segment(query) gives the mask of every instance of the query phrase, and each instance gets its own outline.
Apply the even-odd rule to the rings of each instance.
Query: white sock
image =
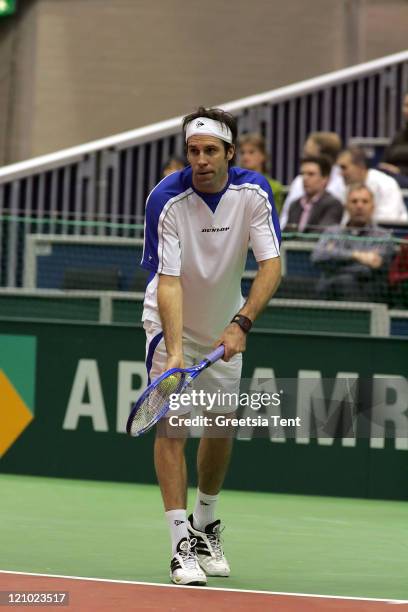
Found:
[[[187,526],[187,514],[186,509],[176,509],[165,512],[166,517],[169,525],[171,537],[172,545],[172,554],[174,555],[176,552],[177,546],[181,539],[189,537]]]
[[[207,525],[215,521],[215,510],[219,495],[208,495],[197,489],[197,494],[195,506],[193,513],[193,523],[195,528],[201,531],[204,531]]]

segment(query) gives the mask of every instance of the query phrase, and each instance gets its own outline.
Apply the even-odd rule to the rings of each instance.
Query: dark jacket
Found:
[[[308,232],[321,231],[328,226],[340,223],[344,211],[342,203],[325,190],[317,202],[314,203],[306,226],[303,231]],[[288,219],[285,229],[287,231],[296,231],[303,211],[300,198],[292,203],[289,210]]]
[[[384,161],[399,167],[401,173],[408,176],[408,121],[404,128],[398,132],[389,146],[386,150],[384,156]]]

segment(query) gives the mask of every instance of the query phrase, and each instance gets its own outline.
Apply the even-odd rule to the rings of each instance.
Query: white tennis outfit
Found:
[[[257,261],[278,257],[280,253],[280,229],[271,189],[266,179],[258,173],[234,167],[230,168],[228,182],[223,191],[217,194],[201,194],[192,187],[192,171],[189,167],[164,178],[150,194],[146,205],[144,250],[141,265],[152,272],[145,293],[143,317],[147,338],[146,363],[151,381],[164,370],[166,355],[157,303],[157,286],[160,273],[180,277],[183,290],[183,347],[187,367],[199,361],[213,349],[213,344],[244,303],[241,291],[241,281],[250,242]],[[221,378],[227,391],[238,390],[243,356],[238,353],[227,363],[221,360],[199,376],[200,387],[205,384],[220,389]]]

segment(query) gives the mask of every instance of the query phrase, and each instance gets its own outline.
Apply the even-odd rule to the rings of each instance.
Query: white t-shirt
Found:
[[[141,265],[152,272],[145,293],[143,319],[160,323],[157,301],[158,273],[180,276],[183,290],[183,334],[202,345],[209,346],[217,339],[233,316],[242,307],[241,281],[250,242],[257,261],[278,257],[280,252],[280,228],[269,183],[261,174],[235,167],[230,168],[228,182],[224,190],[217,194],[200,194],[192,187],[192,173],[190,167],[164,178],[150,194],[146,205],[144,250]]]
[[[373,193],[375,202],[374,220],[377,222],[404,222],[408,221],[408,211],[403,199],[401,190],[397,182],[391,177],[386,174],[375,169],[369,169],[365,183]]]
[[[280,217],[280,223],[283,230],[287,223],[290,207],[293,202],[301,198],[305,195],[302,176],[298,175],[291,184],[290,189],[283,206]],[[342,176],[339,166],[335,165],[332,168],[326,190],[337,199],[344,204],[346,202],[347,192],[346,185]]]

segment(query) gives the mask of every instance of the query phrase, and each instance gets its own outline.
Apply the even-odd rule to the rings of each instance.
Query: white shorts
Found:
[[[201,414],[203,410],[208,410],[210,414],[227,414],[233,412],[238,407],[238,401],[235,402],[235,395],[239,399],[242,364],[242,354],[238,353],[232,357],[230,361],[226,362],[221,359],[203,371],[184,393],[191,393],[196,390],[196,399],[200,391],[211,396],[211,407],[209,411],[209,403],[201,401],[202,395],[198,407],[196,404],[179,408],[175,411],[169,410],[166,415],[167,419],[174,414],[180,415],[190,413],[196,413]],[[146,366],[149,379],[149,383],[153,381],[166,370],[167,354],[162,329],[158,323],[145,320],[144,327],[146,334]],[[208,354],[215,349],[211,346],[203,346],[183,337],[183,351],[186,368],[196,365]]]

